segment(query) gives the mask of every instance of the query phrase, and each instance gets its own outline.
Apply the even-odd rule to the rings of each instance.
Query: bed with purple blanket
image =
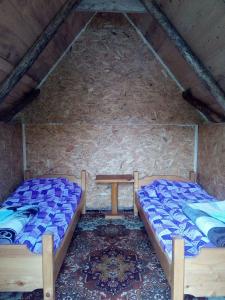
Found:
[[[190,179],[174,176],[150,176],[140,180],[137,171],[134,175],[135,197],[135,205],[139,214],[143,221],[147,232],[167,277],[172,289],[172,299],[183,299],[185,293],[198,297],[225,296],[225,248],[216,248],[209,240],[199,229],[186,215],[183,208],[187,205],[215,202],[217,199],[210,195],[195,182]]]
[[[38,254],[42,252],[42,235],[50,231],[54,236],[54,250],[56,251],[59,247],[74,214],[80,202],[82,192],[81,187],[65,178],[36,178],[34,179],[26,180],[21,186],[17,188],[15,192],[3,203],[3,207],[16,207],[30,205],[38,208],[37,214],[31,219],[28,222],[16,237],[14,243],[17,244],[23,244],[27,246],[30,251]]]
[[[81,186],[78,185],[74,176],[56,175],[51,175],[25,180],[16,190],[12,195],[10,195],[2,205],[0,219],[0,291],[31,291],[38,288],[44,288],[44,299],[54,299],[54,284],[73,234],[76,225],[79,219],[81,213],[85,211],[86,176],[86,172],[82,170],[81,177]],[[7,245],[4,245],[4,240],[7,234],[12,232],[16,232],[13,236],[12,240],[7,239]],[[8,228],[8,224],[12,225],[16,228]],[[24,220],[24,211],[26,216],[26,223]],[[18,219],[20,222],[18,227]]]
[[[153,229],[158,238],[163,249],[170,258],[172,258],[172,240],[174,236],[182,236],[185,242],[185,257],[191,257],[197,255],[202,247],[214,247],[210,242],[207,237],[200,232],[198,228],[183,212],[182,206],[186,203],[202,203],[216,200],[200,187],[197,183],[189,182],[180,182],[163,179],[153,181],[150,185],[143,186],[139,189],[138,194],[139,201],[142,208],[144,210]]]

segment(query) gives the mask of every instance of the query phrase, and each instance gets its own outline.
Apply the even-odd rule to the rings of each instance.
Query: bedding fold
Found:
[[[172,181],[164,179],[159,179],[146,186],[142,186],[138,193],[138,199],[159,241],[162,248],[171,259],[172,257],[172,241],[174,236],[182,236],[185,242],[185,257],[191,257],[197,255],[200,249],[204,247],[210,248],[215,247],[213,243],[210,242],[207,236],[201,232],[195,223],[190,220],[182,210],[182,205],[186,203],[195,203],[214,202],[217,200],[210,195],[197,184],[196,183]]]
[[[14,243],[16,237],[22,230],[27,223],[36,215],[38,211],[38,207],[37,206],[29,205],[25,205],[23,206],[6,207],[1,209],[0,210],[0,244],[10,244]]]
[[[221,222],[224,218],[224,214],[221,210],[224,206],[225,203],[220,203],[220,201],[215,201],[216,202],[205,203],[183,204],[182,209],[185,215],[195,224],[203,234],[207,236],[211,243],[218,247],[225,247],[225,222]]]
[[[54,236],[54,251],[56,252],[62,241],[73,216],[80,202],[82,194],[82,190],[76,183],[72,182],[65,178],[36,178],[27,180],[20,185],[16,190],[3,204],[4,209],[9,207],[28,206],[38,206],[38,211],[23,227],[21,231],[16,233],[14,240],[14,244],[22,244],[27,246],[30,251],[38,254],[42,252],[42,238],[43,234],[51,232]]]
[[[208,202],[206,199],[206,202],[202,203],[198,203],[192,204],[192,208],[198,209],[210,216],[221,221],[225,223],[225,201],[213,201]]]

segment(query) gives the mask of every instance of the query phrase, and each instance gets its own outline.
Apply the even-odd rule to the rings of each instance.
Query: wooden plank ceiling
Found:
[[[43,33],[55,17],[60,13],[67,2],[76,3],[76,0],[72,1],[60,0],[34,0],[30,1],[26,0],[3,0],[0,4],[0,33],[1,37],[0,42],[0,83],[3,84]],[[15,111],[15,107],[20,107],[20,103],[27,95],[31,100],[31,95],[38,94],[30,92],[37,87],[39,83],[45,76],[60,57],[65,50],[84,27],[93,15],[93,13],[87,12],[77,12],[72,9],[63,23],[58,29],[56,34],[52,36],[51,40],[36,59],[28,70],[5,97],[0,105],[0,119],[4,119],[5,115],[7,120],[12,111]]]
[[[218,116],[217,121],[224,120],[225,111],[212,94],[210,90],[186,61],[165,30],[147,8],[151,4],[151,0],[84,0],[80,1],[76,0],[1,0],[0,5],[0,95],[4,95],[0,101],[0,121],[7,121],[39,94],[35,90],[74,39],[81,31],[97,11],[108,12],[106,11],[125,13],[133,25],[137,27],[174,74],[185,89],[191,88],[194,98],[188,98],[196,108],[202,107],[197,100],[200,99],[206,107],[206,116],[209,112],[209,121],[215,119],[211,114],[214,110]],[[210,74],[223,95],[225,88],[225,66],[223,62],[225,51],[225,40],[224,36],[225,22],[224,14],[225,4],[223,0],[213,1],[213,6],[211,0],[186,1],[168,1],[154,0],[159,4],[162,11],[169,19],[171,23],[184,39]],[[3,86],[38,40],[43,37],[46,30],[63,10],[66,6],[70,8],[50,40],[26,70],[12,87],[6,94]],[[186,98],[191,94],[184,94]],[[204,15],[209,16],[204,19]]]

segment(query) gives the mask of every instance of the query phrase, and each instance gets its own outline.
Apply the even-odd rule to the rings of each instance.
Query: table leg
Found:
[[[117,215],[118,213],[118,184],[116,183],[112,183],[111,190],[111,199],[112,211],[112,215]]]

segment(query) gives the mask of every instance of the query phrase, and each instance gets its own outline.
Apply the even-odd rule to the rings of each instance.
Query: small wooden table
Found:
[[[111,215],[113,216],[117,216],[118,214],[118,184],[121,183],[132,183],[134,182],[134,178],[132,174],[126,174],[124,175],[96,175],[96,183],[101,184],[111,184],[111,200],[112,210]]]

